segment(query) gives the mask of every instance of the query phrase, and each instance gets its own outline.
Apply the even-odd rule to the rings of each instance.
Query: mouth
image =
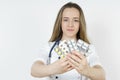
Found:
[[[67,29],[67,31],[74,31],[74,29]]]

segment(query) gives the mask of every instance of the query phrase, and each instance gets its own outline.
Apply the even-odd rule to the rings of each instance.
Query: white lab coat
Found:
[[[57,75],[54,75],[53,74],[52,78],[48,77],[45,77],[44,80],[89,80],[87,77],[83,76],[80,75],[82,74],[80,74],[74,69],[65,73]],[[42,61],[46,64],[47,64],[47,60],[49,55],[49,52],[54,43],[55,42],[49,42],[45,44],[42,44],[38,54],[38,56],[37,60],[41,60]],[[92,51],[92,55],[91,53],[88,57],[86,57],[88,62],[91,67],[95,65],[101,65],[100,60],[99,62],[99,58],[95,50],[95,47],[93,46],[91,46]],[[51,63],[52,63],[57,60],[58,60],[59,55],[58,54],[54,52],[54,49],[52,52]],[[56,79],[56,76],[59,78]]]

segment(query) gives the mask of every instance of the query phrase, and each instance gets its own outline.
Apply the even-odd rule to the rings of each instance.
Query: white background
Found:
[[[87,29],[90,41],[95,45],[97,52],[100,57],[101,62],[106,72],[106,80],[120,80],[120,50],[119,46],[120,44],[120,36],[119,38],[120,30],[120,1],[118,0],[42,0],[44,1],[38,0],[0,0],[0,80],[38,80],[30,76],[30,69],[34,59],[36,58],[36,52],[37,54],[39,47],[40,49],[40,44],[48,41],[51,35],[54,23],[55,20],[58,12],[62,5],[69,1],[76,2],[81,6],[84,12],[87,24]]]

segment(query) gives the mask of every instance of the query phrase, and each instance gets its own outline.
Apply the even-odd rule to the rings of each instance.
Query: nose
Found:
[[[69,21],[69,27],[73,27],[73,21],[71,21],[73,20]]]

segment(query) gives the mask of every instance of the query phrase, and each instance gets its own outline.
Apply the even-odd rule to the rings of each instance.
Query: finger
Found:
[[[82,53],[76,51],[72,51],[72,55],[73,54],[77,56],[82,59],[86,58],[85,57]]]
[[[59,60],[62,62],[66,62],[67,60],[67,58],[65,57]]]
[[[73,69],[72,65],[71,67],[70,67],[66,70],[69,71]]]
[[[71,60],[70,60],[69,64],[75,69],[78,71],[83,69],[83,67],[81,63],[80,64],[76,63]]]
[[[63,68],[65,71],[69,71],[73,69],[73,68],[69,63],[69,62],[68,60],[66,65],[65,63]]]
[[[71,67],[74,68],[75,68],[75,66],[69,59],[69,65],[73,66]]]
[[[81,60],[79,57],[73,54],[68,54],[67,57],[69,57],[73,59],[74,61],[79,63]]]
[[[73,60],[72,58],[68,57],[69,63],[71,66],[75,67],[79,66],[79,63]]]
[[[72,66],[69,64],[66,67],[68,69],[68,68],[72,68]],[[68,62],[69,63],[69,62]]]
[[[69,61],[68,60],[66,61],[61,63],[62,66],[65,67],[69,65]]]

